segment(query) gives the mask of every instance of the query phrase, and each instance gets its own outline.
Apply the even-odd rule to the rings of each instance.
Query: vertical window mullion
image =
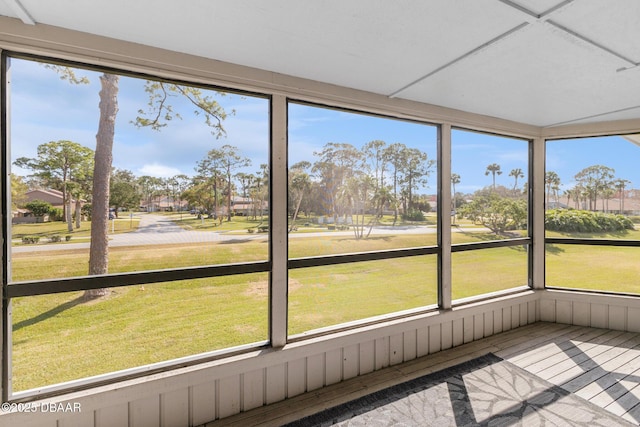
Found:
[[[270,316],[270,340],[273,347],[281,347],[286,344],[287,336],[287,296],[288,274],[287,263],[288,259],[287,206],[287,101],[285,96],[274,95],[272,99],[271,112],[271,163],[270,167],[271,187],[270,221],[271,263]]]
[[[530,225],[529,232],[532,239],[531,249],[530,270],[530,286],[534,289],[543,289],[545,286],[545,279],[544,275],[545,265],[545,203],[544,199],[545,195],[545,140],[542,138],[535,138],[532,143],[532,161],[529,185],[531,195],[530,198]]]
[[[437,166],[438,172],[438,202],[437,206],[438,214],[438,244],[440,253],[438,264],[439,273],[438,284],[438,304],[441,309],[450,309],[452,305],[452,283],[451,260],[451,203],[452,199],[451,194],[451,124],[443,124],[439,127],[438,150],[438,162]]]
[[[3,219],[1,226],[2,232],[2,243],[3,263],[1,267],[2,279],[2,285],[0,289],[0,299],[2,303],[2,317],[0,321],[0,328],[2,335],[2,351],[0,355],[0,365],[1,375],[0,394],[3,402],[7,401],[11,394],[11,335],[12,331],[11,308],[11,300],[5,297],[6,287],[10,278],[9,261],[10,253],[9,249],[10,241],[10,220],[11,192],[9,186],[10,161],[9,142],[10,133],[9,128],[10,124],[9,97],[10,59],[0,50],[0,133],[2,165],[2,176],[0,180],[4,195],[1,204],[1,215]]]

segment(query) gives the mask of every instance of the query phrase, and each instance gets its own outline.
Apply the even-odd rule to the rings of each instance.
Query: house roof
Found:
[[[640,118],[640,18],[640,2],[633,0],[350,0],[318,0],[311,2],[295,0],[276,0],[261,2],[243,0],[179,2],[175,0],[145,0],[79,1],[0,0],[0,14],[20,20],[26,24],[55,26],[166,49],[379,94],[545,127],[568,124]]]

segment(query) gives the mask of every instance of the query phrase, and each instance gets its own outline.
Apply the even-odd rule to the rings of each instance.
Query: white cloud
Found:
[[[146,164],[140,168],[137,172],[138,175],[142,176],[146,175],[155,177],[166,178],[174,176],[180,174],[181,172],[179,169],[172,167],[155,163],[151,164]]]

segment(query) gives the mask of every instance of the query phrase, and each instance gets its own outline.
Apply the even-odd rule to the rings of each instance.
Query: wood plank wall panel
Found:
[[[160,395],[152,395],[147,397],[146,397],[130,402],[129,407],[129,425],[132,427],[156,427],[160,425]]]
[[[277,365],[268,367],[266,370],[266,390],[265,403],[268,404],[280,401],[286,398],[287,386],[287,380],[286,365],[283,363]]]
[[[342,362],[342,366],[343,380],[353,378],[359,375],[359,345],[355,344],[343,348]]]
[[[170,392],[164,393],[160,396],[160,425],[163,427],[189,427],[189,388],[182,388],[184,389],[175,390]]]
[[[375,341],[371,340],[360,343],[359,348],[359,371],[360,375],[362,375],[373,372],[375,369]]]
[[[609,309],[608,305],[604,304],[590,304],[590,318],[591,320],[590,325],[594,327],[601,328],[609,328],[609,317],[608,315]]]
[[[634,332],[640,332],[640,308],[636,307],[629,307],[627,311],[627,330]]]
[[[416,330],[416,347],[417,357],[421,357],[429,354],[429,327],[421,327]]]
[[[563,323],[567,324],[633,332],[640,332],[640,299],[634,296],[595,294],[572,291],[547,290],[542,293],[539,303],[540,321]]]
[[[266,374],[266,370],[260,369],[256,369],[241,375],[241,411],[245,411],[262,406],[266,398],[264,391],[265,390],[264,383],[264,379]]]
[[[218,410],[218,417],[223,418],[239,413],[241,409],[241,375],[236,375],[228,377],[222,378],[218,380],[218,386],[217,393],[218,400],[217,404]]]
[[[404,337],[403,333],[397,333],[390,336],[389,343],[389,365],[396,365],[402,363],[404,358]]]
[[[390,364],[389,351],[390,353],[389,342],[390,338],[387,336],[379,338],[375,339],[375,371],[389,366]]]
[[[627,307],[614,305],[610,305],[608,312],[608,328],[616,330],[627,330],[627,324],[626,320],[627,316]]]
[[[402,350],[403,361],[407,361],[415,359],[417,356],[417,330],[414,329],[403,333],[403,352]]]
[[[336,337],[321,337],[316,341],[297,343],[281,351],[258,352],[253,356],[201,369],[191,377],[176,375],[174,379],[169,375],[122,394],[120,403],[114,397],[114,391],[102,404],[96,397],[92,401],[95,407],[86,407],[92,421],[82,420],[83,425],[98,427],[119,425],[131,427],[199,425],[294,396],[396,364],[411,360],[539,320],[538,313],[551,313],[550,307],[561,306],[573,313],[572,302],[546,301],[546,309],[541,305],[539,296],[532,293],[524,297],[507,297],[502,300],[461,307],[412,319],[369,328],[354,334],[340,334]],[[588,318],[601,323],[604,319],[613,324],[632,323],[640,329],[640,304],[620,317],[621,308],[611,309],[601,304],[592,306],[587,304],[575,311],[579,313],[589,310]],[[63,426],[66,421],[62,415],[56,415]],[[48,418],[33,425],[46,425]],[[628,320],[637,315],[638,322]]]
[[[94,422],[94,412],[81,412],[79,413],[71,413],[66,416],[62,418],[58,421],[57,427],[84,427],[88,425],[92,425]]]
[[[303,358],[288,362],[286,368],[287,397],[293,397],[303,393],[307,390],[306,373],[306,367],[307,361]]]
[[[95,427],[128,427],[129,423],[129,407],[128,403],[123,403],[105,408],[100,408],[95,411]]]
[[[329,385],[337,383],[342,380],[342,349],[340,348],[329,351],[325,353],[325,380],[324,385]]]
[[[200,425],[205,423],[208,421],[216,418],[216,385],[215,381],[194,385],[190,387],[190,408],[191,418],[193,425]]]

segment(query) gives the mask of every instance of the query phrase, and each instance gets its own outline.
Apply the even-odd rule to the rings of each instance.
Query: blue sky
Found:
[[[267,99],[237,94],[222,96],[210,92],[227,111],[236,110],[223,122],[228,136],[217,140],[204,123],[204,118],[193,113],[194,108],[181,97],[171,98],[171,105],[184,118],[172,120],[162,131],[135,128],[132,123],[139,109],[145,109],[148,99],[144,89],[144,80],[124,77],[120,81],[119,104],[114,145],[114,167],[131,170],[134,174],[167,177],[182,173],[192,176],[197,162],[205,157],[208,150],[226,144],[238,147],[242,155],[251,159],[253,163],[245,172],[258,172],[261,163],[268,163],[269,112]],[[98,118],[99,73],[80,70],[78,74],[88,76],[90,85],[73,86],[59,78],[55,72],[31,61],[13,59],[11,89],[11,161],[19,157],[36,157],[36,146],[49,141],[67,139],[94,149]],[[298,104],[289,104],[289,164],[303,160],[314,161],[313,151],[320,151],[327,142],[348,143],[360,148],[367,142],[378,139],[389,144],[399,142],[426,152],[429,159],[436,159],[437,130],[435,126]],[[472,192],[492,183],[491,177],[484,174],[487,164],[498,163],[504,173],[496,178],[497,184],[512,187],[515,180],[507,175],[515,167],[527,171],[528,148],[525,141],[454,129],[452,137],[452,172],[461,174],[461,182],[455,189],[460,192]],[[640,173],[638,169],[639,147],[619,137],[551,141],[547,145],[547,169],[558,172],[566,189],[573,185],[573,176],[584,167],[596,164],[602,164],[615,168],[617,177],[632,180],[631,188],[640,185]],[[427,186],[422,192],[432,194],[436,192],[436,175],[432,172]],[[13,172],[23,176],[30,172],[14,167]]]

